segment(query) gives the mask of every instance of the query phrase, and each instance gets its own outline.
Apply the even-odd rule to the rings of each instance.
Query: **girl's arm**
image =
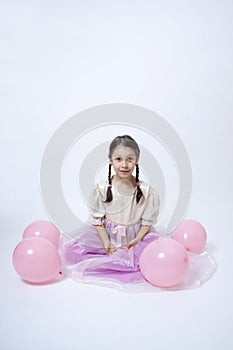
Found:
[[[103,225],[95,225],[95,228],[98,234],[104,245],[105,251],[106,251],[108,255],[110,255],[117,250],[116,249],[110,240],[105,228]]]
[[[147,204],[144,211],[141,219],[144,224],[145,225],[141,225],[139,231],[134,239],[127,244],[123,249],[129,250],[128,249],[133,246],[134,246],[144,238],[149,231],[151,227],[150,223],[154,222],[157,220],[159,213],[160,200],[158,191],[153,189],[154,188],[149,187],[149,194],[146,200],[147,200]],[[146,224],[149,223],[149,225]]]
[[[126,246],[122,247],[123,249],[127,250],[133,246],[134,246],[144,238],[149,231],[151,227],[152,226],[145,225],[141,225],[141,226],[135,238],[136,239],[131,240]]]

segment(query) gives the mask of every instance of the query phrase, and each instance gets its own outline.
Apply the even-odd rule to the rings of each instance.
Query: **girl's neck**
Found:
[[[114,175],[112,178],[112,182],[117,192],[123,195],[132,195],[135,193],[136,187],[136,182],[134,177],[132,175],[132,178],[128,179],[122,179],[117,177],[117,175]]]
[[[123,182],[126,184],[128,181],[129,185],[131,185],[132,187],[132,184],[135,188],[136,184],[136,181],[134,176],[132,174],[130,178],[131,179],[122,179],[117,176],[118,175],[113,175],[112,178],[112,182],[116,184],[120,182],[124,183]]]

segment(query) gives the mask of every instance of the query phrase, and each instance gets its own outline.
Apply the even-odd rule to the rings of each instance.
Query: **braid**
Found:
[[[103,202],[107,203],[112,201],[112,193],[111,186],[112,188],[111,172],[111,164],[109,164],[108,180],[108,187],[107,189],[106,200]]]
[[[137,189],[136,200],[137,204],[140,200],[143,194],[140,188],[139,183],[139,167],[137,163],[136,166],[136,181]]]

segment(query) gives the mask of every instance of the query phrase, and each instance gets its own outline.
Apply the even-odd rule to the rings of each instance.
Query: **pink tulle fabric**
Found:
[[[167,290],[174,290],[187,289],[199,287],[209,279],[216,271],[217,265],[212,255],[207,250],[200,254],[196,254],[188,253],[189,257],[189,269],[184,280],[175,286],[167,288],[162,288],[156,287],[147,282],[140,271],[139,260],[142,252],[146,245],[161,237],[156,231],[153,226],[143,240],[133,247],[128,250],[123,250],[121,247],[126,244],[134,238],[139,230],[140,224],[135,224],[130,226],[120,225],[105,220],[104,224],[107,231],[112,242],[117,249],[115,253],[111,255],[107,255],[104,249],[103,244],[98,235],[93,224],[89,221],[84,224],[75,232],[61,236],[59,250],[62,261],[62,265],[63,273],[78,282],[87,283],[108,287],[127,292],[153,292]]]

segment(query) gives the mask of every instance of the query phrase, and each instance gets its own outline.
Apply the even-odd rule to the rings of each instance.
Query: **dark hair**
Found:
[[[122,135],[124,136],[118,136],[113,139],[110,145],[109,149],[109,153],[108,155],[109,159],[111,159],[113,151],[117,146],[121,145],[123,146],[132,148],[135,152],[137,160],[138,161],[140,153],[140,151],[139,147],[137,143],[131,136],[127,135]],[[111,164],[109,164],[108,181],[108,186],[107,191],[106,198],[105,202],[107,203],[111,202],[113,198],[112,193],[111,186],[112,188],[111,171]],[[139,167],[137,163],[136,165],[136,179],[135,177],[137,187],[136,200],[137,204],[138,203],[143,194],[140,188],[139,183]]]

